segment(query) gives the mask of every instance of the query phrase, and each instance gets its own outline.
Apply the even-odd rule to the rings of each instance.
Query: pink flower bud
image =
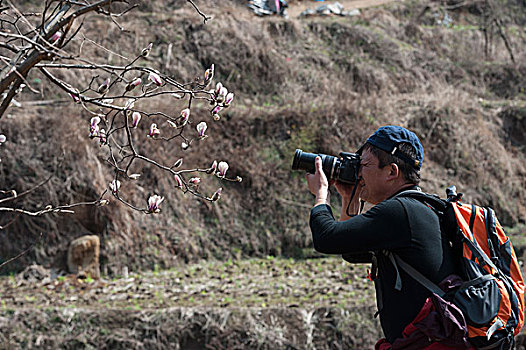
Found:
[[[215,171],[217,168],[217,162],[215,159],[212,164],[210,169],[213,171]]]
[[[100,117],[96,116],[94,117],[92,117],[90,123],[92,127],[96,126],[101,122]]]
[[[226,107],[228,107],[231,103],[232,102],[234,97],[234,93],[231,92],[226,95],[225,100],[223,104]]]
[[[212,115],[216,115],[217,114],[221,111],[222,111],[223,107],[219,106],[221,105],[217,105],[212,109],[211,113]]]
[[[219,200],[221,195],[222,189],[223,188],[218,188],[218,190],[212,195],[211,200],[211,201],[215,201]]]
[[[5,135],[1,134],[0,135],[0,145],[5,142],[6,142],[7,139]]]
[[[205,71],[204,80],[205,85],[208,85],[211,80],[213,79],[214,73],[214,64],[212,64],[209,69],[208,69]]]
[[[113,194],[117,194],[120,188],[120,181],[118,180],[113,180],[109,185],[110,188]]]
[[[157,195],[152,195],[154,196],[150,196],[148,200],[148,212],[152,213],[156,213],[160,212],[160,208],[159,207],[162,202],[164,199],[165,198]]]
[[[157,124],[153,123],[152,123],[149,130],[148,136],[153,138],[158,136],[160,134],[160,130],[157,128]]]
[[[101,129],[100,132],[100,146],[101,146],[106,143],[107,139],[106,138],[106,135],[107,137],[105,129]]]
[[[133,112],[132,115],[132,128],[136,128],[138,124],[141,119],[141,114],[138,112]]]
[[[153,46],[153,43],[149,43],[149,45],[141,51],[141,56],[143,57],[147,57],[149,54]]]
[[[148,81],[149,80],[155,84],[155,85],[160,86],[164,83],[163,82],[160,76],[157,74],[151,71],[148,77]]]
[[[193,186],[197,186],[201,181],[202,180],[198,177],[192,177],[191,179],[190,177],[189,183],[193,185]]]
[[[110,83],[110,78],[107,78],[99,87],[97,91],[100,93],[103,93],[107,91]]]
[[[198,132],[199,137],[204,137],[206,132],[207,126],[206,122],[200,122],[196,127],[196,128]]]
[[[183,182],[179,175],[175,174],[177,175],[174,175],[175,183],[176,181],[176,187],[182,189],[183,187]]]
[[[93,125],[94,124],[90,125],[90,130],[89,137],[91,138],[96,137],[100,135],[100,130],[98,125],[97,124]]]
[[[56,42],[62,37],[62,33],[59,31],[58,31],[54,33],[50,39],[51,43],[55,43]]]
[[[223,87],[222,83],[218,82],[216,85],[215,92],[214,90],[215,97],[219,96],[220,92]]]
[[[132,90],[141,84],[142,81],[141,78],[136,78],[130,82],[126,87],[126,90],[127,92]]]
[[[189,108],[185,108],[187,109],[183,109],[180,113],[180,116],[178,121],[178,125],[181,126],[183,126],[188,122],[190,114],[190,110]]]
[[[223,161],[221,163],[220,161],[217,167],[218,171],[218,176],[223,177],[225,177],[227,171],[229,167],[228,163]]]

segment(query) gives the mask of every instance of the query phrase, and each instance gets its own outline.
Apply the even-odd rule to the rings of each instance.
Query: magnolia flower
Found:
[[[218,188],[218,190],[212,195],[211,200],[211,201],[215,201],[219,200],[221,195],[222,189],[223,188]]]
[[[132,117],[132,128],[136,128],[138,124],[141,119],[141,114],[138,112],[133,112]]]
[[[219,104],[220,103],[224,101],[227,94],[228,94],[228,90],[224,87],[220,87],[222,88],[218,91],[216,89],[216,100]]]
[[[183,126],[188,122],[190,114],[190,110],[189,108],[185,108],[187,109],[183,109],[180,113],[180,116],[178,122],[179,125],[182,126]]]
[[[171,120],[167,120],[167,122],[171,127],[176,128],[178,127],[176,123],[172,122]]]
[[[5,143],[7,139],[5,135],[1,134],[0,135],[0,145],[4,143],[4,141]]]
[[[58,41],[62,36],[62,33],[59,31],[58,31],[54,33],[50,39],[51,42],[54,43]]]
[[[139,79],[138,77],[133,80],[126,86],[126,90],[127,92],[132,90],[141,84],[142,81],[140,77]]]
[[[92,123],[90,127],[90,130],[89,137],[92,138],[100,135],[100,130],[98,124],[94,124]]]
[[[128,176],[130,177],[129,178],[133,180],[136,180],[142,175],[138,174],[132,174]]]
[[[221,110],[222,112],[223,107],[222,107],[218,105],[216,105],[212,110],[211,114],[213,115],[213,116],[218,114]]]
[[[100,146],[101,146],[106,143],[106,133],[105,129],[100,129]]]
[[[212,64],[209,69],[206,70],[204,76],[204,84],[207,85],[208,85],[213,78],[214,74],[214,64]]]
[[[165,198],[158,195],[152,195],[154,196],[150,196],[148,200],[148,212],[152,213],[156,213],[160,212],[160,210],[159,206],[162,202],[164,199]]]
[[[149,45],[141,51],[141,56],[143,57],[147,57],[149,54],[153,46],[153,43],[149,43]]]
[[[113,194],[117,194],[120,188],[120,181],[118,180],[113,180],[109,185],[110,188]]]
[[[224,107],[228,107],[231,103],[233,100],[234,96],[235,95],[231,92],[226,95],[224,103],[223,102]]]
[[[183,141],[181,144],[181,148],[184,150],[188,149],[189,145],[189,144]]]
[[[237,175],[235,180],[238,182],[242,182],[242,177],[238,176]]]
[[[189,183],[195,186],[197,186],[201,181],[202,180],[198,177],[192,177],[191,179],[190,177]]]
[[[100,93],[103,93],[107,91],[109,87],[110,82],[110,78],[107,78],[99,87],[97,91]]]
[[[222,83],[218,82],[216,85],[216,87],[214,91],[215,98],[216,97],[218,96],[220,92],[223,87]]]
[[[152,137],[153,138],[159,135],[160,134],[160,130],[157,128],[157,124],[153,123],[152,123],[150,127],[148,137]]]
[[[229,167],[228,163],[223,161],[222,161],[217,165],[218,175],[218,176],[223,177],[225,177],[227,171]]]
[[[175,163],[174,162],[173,168],[177,168],[181,166],[183,163],[183,158],[178,159]]]
[[[100,117],[96,116],[94,117],[92,117],[90,121],[91,125],[91,126],[95,126],[99,124],[101,120]]]
[[[175,174],[177,175],[174,175],[174,178],[176,182],[176,186],[177,188],[181,188],[182,190],[183,186],[183,182],[179,175]]]
[[[200,122],[196,127],[196,128],[198,132],[199,137],[205,137],[205,133],[207,128],[207,126],[206,122]]]
[[[161,86],[163,82],[160,76],[157,74],[153,72],[150,72],[149,77],[148,75],[148,80],[154,83],[155,85],[160,86]]]
[[[215,172],[217,168],[217,162],[218,161],[214,160],[211,166],[207,171],[208,174],[211,174]]]

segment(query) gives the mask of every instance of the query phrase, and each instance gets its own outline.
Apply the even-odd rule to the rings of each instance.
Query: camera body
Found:
[[[345,183],[352,184],[356,184],[358,180],[358,174],[361,160],[360,155],[355,153],[341,152],[338,157],[329,155],[308,153],[301,150],[297,149],[294,156],[292,166],[292,170],[304,170],[311,173],[315,173],[315,157],[320,156],[322,160],[322,167],[326,177],[330,180],[336,180]]]

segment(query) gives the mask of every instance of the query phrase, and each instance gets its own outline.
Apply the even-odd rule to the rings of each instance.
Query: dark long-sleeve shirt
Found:
[[[346,221],[340,222],[335,220],[329,205],[318,205],[311,210],[310,225],[315,249],[320,252],[330,254],[362,253],[369,251],[377,252],[378,270],[377,299],[382,308],[380,312],[380,321],[386,338],[391,343],[397,338],[401,337],[403,329],[416,317],[430,292],[424,287],[398,267],[402,283],[401,291],[395,290],[397,272],[394,265],[386,255],[378,252],[386,250],[398,255],[403,260],[415,268],[436,284],[455,271],[453,255],[448,243],[442,239],[438,217],[429,207],[414,198],[404,197],[394,197],[378,204],[363,214],[353,217]]]

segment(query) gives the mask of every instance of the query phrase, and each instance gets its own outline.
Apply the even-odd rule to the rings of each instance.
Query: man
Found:
[[[336,182],[335,185],[342,198],[341,221],[335,221],[329,203],[329,183],[323,171],[320,156],[315,159],[316,174],[307,174],[308,189],[316,196],[315,204],[311,211],[310,224],[315,249],[320,252],[330,254],[354,254],[363,256],[368,252],[374,252],[374,258],[377,262],[377,274],[375,284],[381,325],[388,343],[392,343],[401,338],[405,327],[409,325],[419,313],[431,293],[396,264],[391,253],[395,254],[436,284],[455,272],[455,265],[452,251],[446,240],[442,238],[438,216],[432,210],[419,200],[408,197],[397,197],[396,195],[406,190],[419,190],[420,171],[424,158],[424,150],[418,138],[413,132],[398,126],[386,126],[380,128],[370,136],[360,150],[361,160],[356,193],[352,199],[352,186]],[[375,205],[363,214],[359,214],[360,200]]]

